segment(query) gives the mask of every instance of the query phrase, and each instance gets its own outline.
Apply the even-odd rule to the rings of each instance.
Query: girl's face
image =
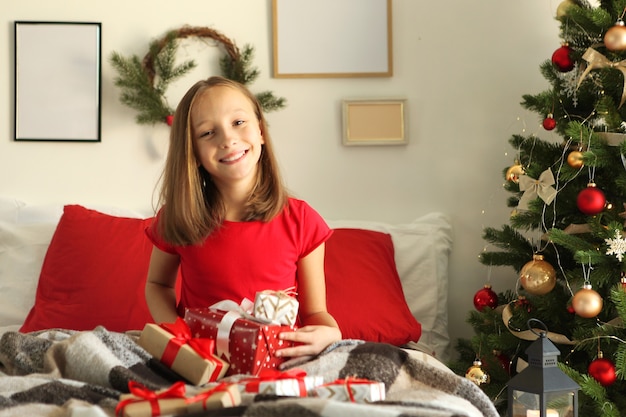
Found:
[[[199,162],[211,176],[218,187],[241,185],[250,189],[255,181],[257,166],[261,153],[264,140],[258,120],[256,116],[252,102],[241,92],[234,88],[223,86],[214,86],[204,91],[196,100],[191,110],[191,130]]]

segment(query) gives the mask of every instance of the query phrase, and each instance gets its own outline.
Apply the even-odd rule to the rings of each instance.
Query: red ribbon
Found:
[[[184,382],[180,381],[174,384],[166,390],[158,392],[151,391],[143,385],[135,381],[129,381],[128,385],[130,393],[134,395],[135,398],[128,398],[119,402],[115,410],[116,417],[128,404],[139,402],[149,401],[151,408],[151,412],[152,416],[156,416],[160,414],[160,408],[158,403],[160,399],[168,399],[185,398],[185,386]]]
[[[163,323],[159,326],[175,336],[169,340],[162,355],[161,360],[166,366],[170,367],[174,361],[178,352],[183,345],[187,344],[191,347],[202,357],[210,360],[213,358],[215,350],[215,340],[207,338],[193,338],[189,327],[185,321],[178,316],[174,323]]]
[[[356,402],[353,391],[350,385],[359,384],[371,384],[376,382],[368,379],[356,378],[349,377],[345,379],[338,379],[333,382],[326,384],[322,385],[323,387],[339,385],[343,385],[345,388],[349,398],[351,402]]]
[[[229,388],[232,384],[223,382],[215,387],[207,391],[198,394],[188,399],[187,398],[187,403],[202,402],[203,410],[206,410],[206,403],[208,399],[216,393],[221,392],[226,392],[230,398],[230,402],[234,407],[235,400]]]
[[[298,382],[300,394],[302,396],[306,395],[307,392],[304,378],[305,378],[307,374],[305,370],[295,368],[285,371],[280,371],[273,369],[263,369],[257,377],[243,379],[239,382],[246,384],[246,392],[258,392],[261,381],[262,382],[290,379],[296,379]]]

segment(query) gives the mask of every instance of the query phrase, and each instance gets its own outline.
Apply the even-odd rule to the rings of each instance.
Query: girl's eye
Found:
[[[234,123],[234,125],[238,126],[244,124],[244,121],[242,120],[236,120]]]

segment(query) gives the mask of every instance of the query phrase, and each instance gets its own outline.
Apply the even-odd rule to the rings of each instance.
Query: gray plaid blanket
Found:
[[[56,329],[26,334],[6,331],[0,340],[0,416],[114,416],[119,396],[128,392],[128,382],[136,381],[153,390],[165,388],[180,379],[136,344],[136,334],[117,333],[98,327],[91,331],[78,332]],[[385,344],[346,340],[331,346],[315,358],[292,363],[309,374],[323,376],[326,383],[340,378],[355,377],[385,382],[386,400],[373,403],[353,403],[313,397],[297,398],[245,395],[241,406],[198,414],[194,416],[288,417],[297,416],[330,417],[366,416],[379,417],[498,417],[497,412],[487,396],[472,382],[443,368],[424,361],[422,353]],[[199,387],[188,386],[190,394]]]

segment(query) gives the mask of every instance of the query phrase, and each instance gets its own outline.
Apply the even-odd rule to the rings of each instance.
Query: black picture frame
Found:
[[[14,140],[19,141],[48,141],[101,142],[101,87],[102,59],[101,22],[92,22],[14,21]]]

